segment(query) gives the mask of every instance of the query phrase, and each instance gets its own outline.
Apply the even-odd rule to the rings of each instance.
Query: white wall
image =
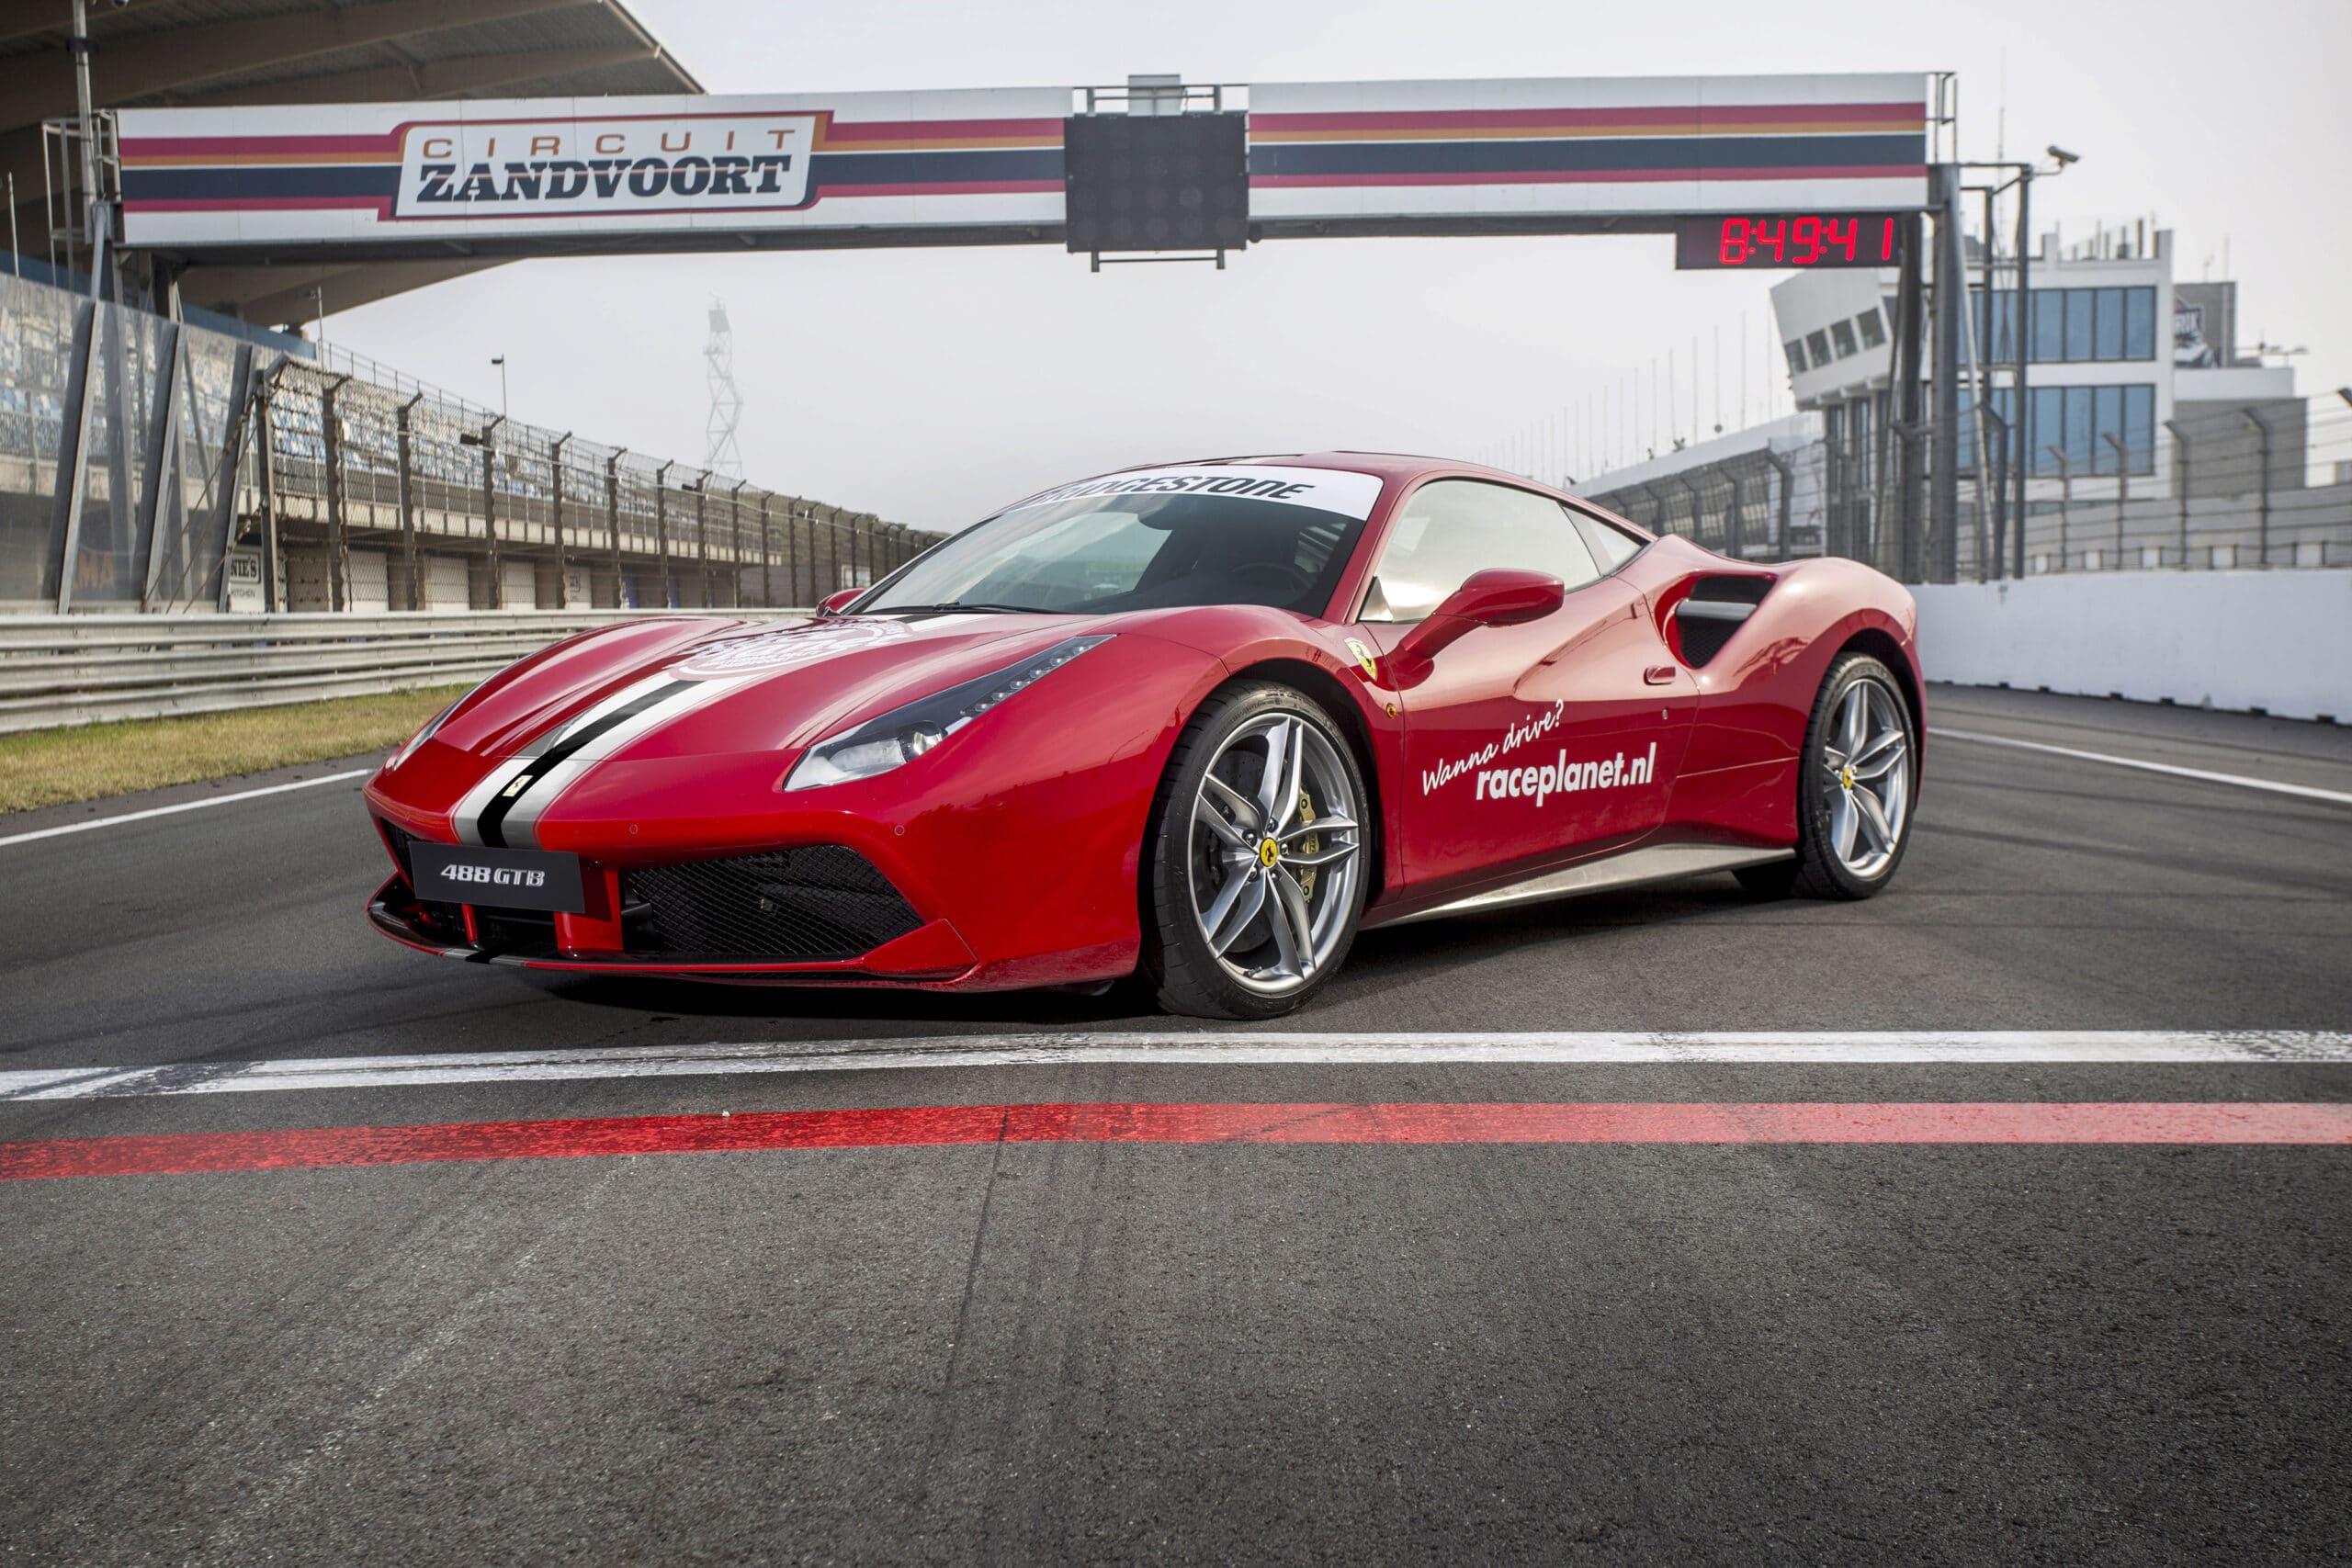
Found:
[[[2239,711],[2258,707],[2277,716],[2352,722],[2352,570],[2072,572],[2001,584],[1917,585],[1920,657],[1928,680],[2151,700]]]

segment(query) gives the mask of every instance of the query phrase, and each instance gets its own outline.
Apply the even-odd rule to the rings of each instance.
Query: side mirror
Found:
[[[839,614],[866,591],[860,587],[851,587],[840,590],[822,598],[817,605],[817,615],[821,617]]]
[[[1438,652],[1476,627],[1519,625],[1542,618],[1563,607],[1566,590],[1561,579],[1539,572],[1515,569],[1491,569],[1473,574],[1400,642],[1387,660],[1398,689],[1413,686],[1425,679]]]

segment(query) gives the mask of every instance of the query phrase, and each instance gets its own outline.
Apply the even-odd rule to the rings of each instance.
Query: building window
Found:
[[[1791,340],[1784,344],[1791,374],[1801,374],[1808,367],[1802,340]]]
[[[1853,356],[1858,351],[1856,337],[1851,324],[1847,321],[1842,320],[1833,322],[1829,330],[1834,340],[1836,358],[1842,359]]]
[[[2033,389],[2027,440],[2030,453],[2030,473],[2038,478],[2117,474],[2120,466],[2136,476],[2154,473],[2154,387],[2147,382],[2109,386]],[[1995,412],[2007,412],[2007,389],[1996,392]],[[2113,434],[2126,448],[2121,462],[2107,435]],[[2064,465],[2052,448],[2065,454]]]
[[[2156,289],[2146,287],[2035,289],[2032,298],[2031,359],[2040,362],[2154,360],[2156,356]],[[2014,358],[2015,291],[2003,289],[1992,296],[1989,307],[1981,290],[1971,296],[1980,355],[1985,361],[2007,362]]]
[[[2030,297],[2032,325],[2031,359],[2042,362],[2059,361],[2064,357],[2064,290],[2035,291]]]
[[[1872,349],[1882,347],[1887,340],[1881,311],[1874,308],[1863,312],[1857,320],[1863,347]]]
[[[2152,288],[2135,288],[2126,290],[2123,340],[2123,357],[2132,360],[2150,360],[2155,356],[2154,310],[2155,290]]]
[[[1816,369],[1830,363],[1832,355],[1828,336],[1826,331],[1817,330],[1807,334],[1805,342],[1811,362]]]
[[[2064,357],[2069,362],[2088,361],[2095,358],[2094,315],[2092,305],[2093,290],[2067,289],[2061,296],[2064,309]]]
[[[2124,290],[2120,288],[2104,288],[2092,291],[2084,291],[2095,295],[2094,341],[2094,357],[2104,362],[2124,359]]]

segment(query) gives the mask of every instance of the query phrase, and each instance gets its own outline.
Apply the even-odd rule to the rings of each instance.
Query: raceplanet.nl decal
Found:
[[[1377,476],[1355,471],[1251,464],[1167,468],[1134,470],[1077,481],[1035,494],[1005,509],[1009,512],[1086,498],[1138,495],[1204,495],[1297,505],[1337,513],[1359,520],[1368,517],[1381,492],[1382,481]]]
[[[1476,799],[1532,798],[1539,807],[1553,794],[1569,794],[1600,789],[1644,786],[1653,781],[1657,743],[1652,742],[1645,754],[1628,761],[1622,751],[1608,760],[1569,762],[1564,749],[1552,761],[1537,765],[1489,770],[1479,773]]]

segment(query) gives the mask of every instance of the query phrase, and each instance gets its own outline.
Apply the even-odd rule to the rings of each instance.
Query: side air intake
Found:
[[[1679,651],[1686,665],[1704,667],[1718,654],[1756,609],[1773,585],[1771,577],[1724,576],[1702,579],[1674,611]]]

